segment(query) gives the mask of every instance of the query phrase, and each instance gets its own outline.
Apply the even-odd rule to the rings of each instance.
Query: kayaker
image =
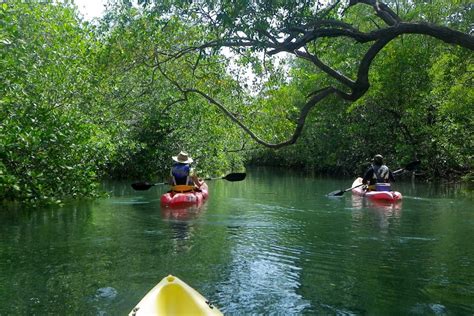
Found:
[[[372,164],[365,173],[362,182],[364,184],[368,184],[368,190],[375,190],[376,186],[376,183],[389,183],[395,181],[395,179],[392,173],[388,167],[384,164],[383,160],[383,156],[379,154],[374,156]]]
[[[201,186],[201,182],[195,174],[193,169],[190,165],[194,160],[190,157],[187,152],[182,151],[176,156],[172,156],[173,163],[170,173],[171,176],[169,181],[172,186],[183,185],[194,186],[198,188]]]

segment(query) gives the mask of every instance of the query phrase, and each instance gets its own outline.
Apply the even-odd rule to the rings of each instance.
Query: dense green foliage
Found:
[[[423,160],[423,171],[421,175],[427,178],[455,179],[464,176],[466,180],[471,179],[474,168],[472,156],[474,145],[474,116],[472,108],[474,101],[472,72],[474,61],[472,51],[447,45],[424,36],[410,35],[395,40],[378,55],[370,71],[371,87],[367,94],[352,105],[334,98],[318,107],[309,119],[304,132],[297,144],[277,151],[263,150],[251,158],[255,161],[265,161],[271,164],[290,166],[301,166],[325,173],[353,175],[361,173],[375,153],[382,153],[393,168],[401,167],[413,159]],[[422,19],[428,12],[430,20],[468,31],[472,16],[462,16],[464,5],[451,5],[443,1],[444,10],[439,10],[440,2],[430,5],[425,4],[412,8],[406,8],[406,19]],[[310,82],[316,79],[323,84],[322,74],[303,61],[295,61],[292,70],[292,80],[286,87],[288,101],[292,102],[294,94],[300,92],[300,103],[310,91]],[[355,62],[346,56],[357,56],[360,47],[332,41],[332,49],[323,54],[326,61],[337,69],[349,72]],[[349,21],[362,27],[373,22],[357,19],[361,12],[353,12],[357,15],[347,16]],[[446,14],[454,14],[458,9],[459,19],[454,20],[446,19]],[[282,103],[282,96],[273,98],[268,94],[274,103]],[[339,56],[334,56],[334,51],[342,52]]]
[[[383,153],[393,167],[421,157],[425,175],[430,178],[473,177],[473,56],[471,51],[417,35],[399,37],[382,50],[370,69],[371,87],[366,95],[352,104],[333,97],[324,100],[308,115],[302,135],[296,144],[276,151],[259,149],[248,135],[252,132],[268,142],[280,142],[293,132],[297,115],[317,82],[321,85],[334,83],[331,78],[303,59],[280,58],[272,61],[261,54],[267,50],[258,44],[266,30],[291,27],[292,23],[308,23],[315,10],[311,1],[254,3],[246,1],[204,1],[197,12],[195,2],[171,1],[163,2],[141,1],[141,6],[135,7],[127,1],[114,1],[103,18],[95,24],[84,22],[71,4],[22,3],[12,1],[0,5],[0,199],[27,201],[31,203],[59,202],[63,199],[98,195],[98,182],[105,177],[145,179],[166,178],[171,156],[184,149],[194,157],[200,175],[215,176],[241,169],[244,161],[311,168],[319,172],[356,174],[375,152]],[[472,6],[442,0],[431,3],[398,3],[400,14],[408,20],[424,19],[468,33],[472,23]],[[353,74],[365,47],[336,38],[323,40],[311,50],[319,50],[326,63],[348,74]],[[353,7],[345,15],[345,21],[365,30],[376,23],[367,8]],[[255,41],[230,45],[231,56],[217,43],[198,50],[199,45],[237,34],[245,30]],[[206,7],[215,17],[203,18]],[[336,10],[328,17],[337,18]]]
[[[177,23],[168,25],[172,31],[154,23],[156,15],[139,15],[135,9],[119,6],[109,13],[98,27],[82,22],[74,8],[62,5],[9,3],[0,6],[2,26],[0,37],[1,58],[0,65],[1,86],[0,199],[29,201],[30,203],[59,202],[63,199],[99,194],[98,182],[104,176],[147,179],[159,177],[165,178],[171,161],[170,157],[183,149],[189,151],[198,163],[197,171],[204,175],[215,175],[243,167],[241,157],[232,153],[225,155],[226,151],[238,149],[241,141],[241,132],[205,101],[191,96],[184,100],[169,82],[155,76],[157,69],[152,66],[156,41],[164,51],[175,43],[190,41],[200,33],[192,34]],[[225,87],[235,81],[223,78],[224,69],[217,56],[209,56],[206,68],[201,69],[203,84],[212,86],[227,98]],[[181,80],[193,80],[186,77],[189,64],[181,61],[166,66]]]
[[[0,118],[1,124],[0,153],[1,157],[0,170],[0,198],[7,199],[29,200],[33,202],[56,201],[64,197],[74,197],[94,194],[101,169],[108,160],[113,150],[109,134],[101,127],[100,110],[95,104],[97,76],[94,67],[88,62],[96,54],[97,44],[88,29],[80,25],[74,10],[60,6],[13,3],[4,3],[0,8],[0,20],[2,25],[0,33]]]
[[[107,103],[117,109],[118,119],[126,125],[128,143],[118,151],[120,158],[109,170],[113,176],[138,177],[146,178],[157,175],[163,177],[168,173],[170,158],[181,150],[187,150],[196,162],[197,171],[201,176],[220,174],[242,166],[240,157],[227,152],[239,145],[241,132],[234,126],[214,107],[209,106],[205,100],[193,95],[183,95],[177,86],[187,84],[196,86],[203,85],[224,99],[232,99],[225,89],[230,85],[236,86],[235,80],[225,74],[225,61],[218,55],[208,55],[190,54],[179,60],[174,60],[158,65],[162,59],[169,60],[168,54],[176,47],[192,45],[206,35],[200,28],[187,28],[177,19],[164,20],[154,12],[141,13],[135,8],[125,5],[116,5],[104,18],[100,26],[101,32],[106,38],[106,44],[101,54],[107,79],[103,84],[105,89],[112,89]],[[200,60],[200,67],[194,67],[196,57]],[[165,79],[163,72],[169,73]]]
[[[347,108],[344,103],[335,99],[325,103],[313,113],[299,142],[293,146],[278,151],[275,158],[275,151],[266,151],[256,156],[258,160],[267,159],[271,164],[304,166],[319,172],[353,175],[361,172],[375,153],[382,153],[392,167],[397,168],[417,158],[422,159],[424,176],[434,178],[456,178],[462,175],[466,175],[473,170],[472,158],[474,117],[472,109],[474,102],[472,79],[469,75],[474,61],[471,53],[465,50],[449,48],[437,43],[425,43],[428,47],[418,44],[424,41],[417,37],[407,37],[395,42],[382,53],[372,71],[372,88],[366,96]],[[294,79],[286,90],[300,91],[309,75],[304,64],[298,63],[296,67]],[[282,102],[280,98],[274,102]]]

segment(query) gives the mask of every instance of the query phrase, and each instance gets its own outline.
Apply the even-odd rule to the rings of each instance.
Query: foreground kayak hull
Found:
[[[223,315],[217,308],[210,304],[208,300],[195,290],[177,277],[170,275],[161,280],[157,285],[146,294],[143,298],[133,309],[128,316],[153,315]]]
[[[197,206],[201,205],[208,197],[208,187],[206,183],[202,183],[201,187],[199,192],[185,192],[181,193],[177,192],[173,192],[171,191],[166,193],[161,196],[161,205],[167,207],[176,207],[181,208],[179,207]]]
[[[402,200],[402,195],[400,192],[396,191],[365,191],[360,185],[359,187],[352,189],[352,193],[355,195],[361,196],[375,201],[379,201],[396,202]],[[354,187],[362,184],[362,178],[359,177],[353,182],[352,187]]]

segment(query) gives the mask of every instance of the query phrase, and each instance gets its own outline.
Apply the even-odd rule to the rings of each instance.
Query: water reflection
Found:
[[[356,210],[364,208],[369,208],[378,210],[383,211],[387,214],[393,214],[394,216],[399,217],[401,212],[402,206],[402,201],[398,201],[397,203],[387,202],[389,201],[376,200],[372,200],[356,195],[352,195],[351,200],[353,209],[357,209]]]
[[[161,206],[161,217],[168,223],[171,230],[171,243],[175,253],[188,252],[192,249],[194,244],[193,239],[195,232],[195,222],[199,217],[207,208],[207,202],[201,203],[203,204],[184,207],[167,207]]]
[[[240,197],[227,199],[232,211],[224,217],[222,223],[225,227],[225,239],[223,244],[229,252],[226,262],[221,269],[216,302],[225,314],[257,314],[268,315],[278,313],[288,315],[300,314],[311,305],[300,292],[302,267],[301,262],[305,250],[298,241],[301,230],[305,227],[293,216],[303,211],[294,207],[287,207],[277,202],[275,198],[284,196],[286,188],[276,183],[267,187],[258,185],[251,178],[245,183],[247,191],[252,198],[243,198],[231,191],[230,193]],[[263,195],[258,192],[274,192]]]
[[[179,276],[230,315],[392,315],[427,314],[472,315],[474,310],[473,239],[474,214],[471,199],[464,198],[457,192],[451,194],[447,189],[434,191],[429,185],[397,183],[404,195],[403,204],[382,204],[347,194],[337,199],[327,199],[326,194],[338,188],[347,188],[347,180],[318,179],[307,175],[262,170],[249,175],[244,182],[215,181],[210,188],[211,197],[203,206],[180,209],[161,208],[159,199],[166,187],[156,187],[147,191],[133,191],[128,183],[110,183],[111,197],[89,202],[80,202],[57,209],[0,211],[0,315],[7,315],[74,315],[125,315],[163,277],[171,273]]]
[[[379,228],[385,231],[389,227],[390,223],[400,219],[402,214],[402,201],[398,201],[397,203],[393,203],[385,201],[372,200],[356,195],[352,195],[351,200],[353,213],[353,219],[360,221],[364,217],[365,213],[360,211],[365,209],[369,209],[375,218],[375,222]]]
[[[187,207],[161,207],[161,215],[164,220],[172,220],[187,221],[197,219],[205,210],[207,207],[205,202],[204,204],[191,206]]]

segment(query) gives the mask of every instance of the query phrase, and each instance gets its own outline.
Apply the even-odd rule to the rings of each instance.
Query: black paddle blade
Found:
[[[342,190],[336,190],[338,191],[334,191],[327,194],[327,196],[341,196],[346,192]]]
[[[131,185],[134,190],[138,190],[141,191],[150,189],[155,184],[151,184],[147,182],[137,182],[132,184]]]
[[[410,163],[406,165],[404,169],[408,171],[412,171],[418,168],[418,167],[421,163],[420,159],[415,161],[411,162]]]
[[[246,173],[231,173],[221,179],[224,179],[230,181],[241,181],[245,179],[246,175]]]

